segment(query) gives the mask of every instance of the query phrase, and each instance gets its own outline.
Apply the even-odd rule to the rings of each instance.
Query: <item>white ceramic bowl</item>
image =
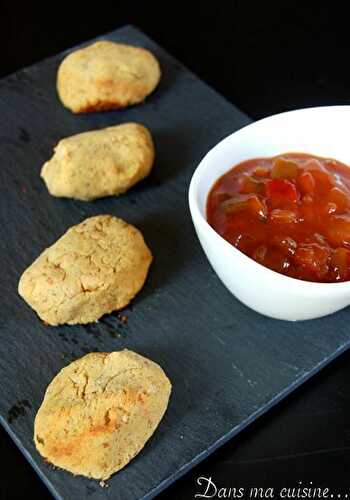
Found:
[[[251,124],[230,135],[213,148],[202,160],[193,175],[189,190],[189,202],[192,219],[200,242],[212,266],[225,286],[242,302],[256,311],[274,318],[286,320],[302,320],[316,318],[329,314],[350,305],[350,282],[334,283],[315,283],[294,279],[275,272],[259,264],[239,251],[225,240],[210,227],[206,220],[206,204],[207,196],[214,182],[222,175],[235,165],[245,160],[257,157],[272,156],[287,152],[303,152],[336,159],[350,165],[350,106],[332,106],[305,109],[288,112],[272,116]]]

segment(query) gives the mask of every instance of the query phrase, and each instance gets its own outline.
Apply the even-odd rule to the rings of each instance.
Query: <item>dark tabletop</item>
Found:
[[[87,5],[81,12],[54,7],[48,1],[45,6],[28,2],[21,5],[5,1],[0,4],[0,77],[83,41],[127,23],[136,24],[162,46],[254,119],[285,110],[314,105],[350,103],[349,39],[346,13],[341,12],[339,5],[333,10],[325,3],[307,1],[307,6],[296,8],[296,2],[241,2],[217,2],[206,9],[203,3],[184,8],[177,3],[150,6],[151,2],[118,3],[113,10],[105,6],[89,11]],[[347,366],[350,353],[346,353],[279,405],[190,472],[160,496],[169,499],[189,499],[205,490],[196,482],[199,477],[211,477],[217,488],[244,488],[247,493],[250,487],[274,488],[276,499],[281,488],[313,485],[331,489],[334,496],[350,494],[349,456],[350,444],[350,427],[347,423],[350,412],[350,398],[347,391],[350,381],[350,371]],[[48,498],[49,494],[4,431],[0,430],[1,464],[0,498]]]

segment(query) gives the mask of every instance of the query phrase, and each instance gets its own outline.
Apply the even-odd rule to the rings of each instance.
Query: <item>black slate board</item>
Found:
[[[161,61],[163,76],[159,89],[144,104],[124,111],[75,116],[61,106],[55,94],[55,77],[57,66],[63,55],[54,57],[0,81],[0,132],[1,192],[0,259],[2,271],[1,288],[0,355],[0,416],[2,424],[57,498],[123,499],[150,498],[276,403],[349,346],[348,310],[317,321],[292,324],[268,319],[253,312],[235,300],[223,286],[209,266],[197,242],[187,207],[187,190],[191,176],[201,157],[224,136],[248,123],[249,119],[193,75],[136,28],[124,27],[102,38],[137,44],[151,49]],[[173,393],[168,411],[157,432],[137,458],[109,481],[109,488],[102,489],[96,482],[54,469],[40,458],[32,442],[33,421],[47,385],[55,374],[72,360],[90,351],[113,351],[126,347],[154,359],[163,366],[173,383]],[[112,212],[142,229],[155,258],[146,286],[125,313],[130,319],[125,326],[113,314],[95,325],[52,328],[44,326],[34,313],[17,295],[17,283],[22,272],[45,247],[53,243],[67,228],[88,216]],[[62,137],[78,132],[132,120],[143,122],[153,131],[157,148],[156,167],[149,178],[124,196],[90,203],[55,199],[49,196],[39,177],[40,166],[51,155],[53,145]]]

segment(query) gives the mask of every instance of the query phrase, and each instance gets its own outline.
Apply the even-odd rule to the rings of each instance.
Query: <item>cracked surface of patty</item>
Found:
[[[76,113],[108,110],[121,108],[141,102],[154,90],[159,81],[161,73],[158,61],[151,52],[143,48],[114,42],[106,40],[100,40],[88,46],[70,53],[62,62],[58,70],[57,79],[57,88],[58,94],[64,106]]]
[[[139,230],[120,219],[110,215],[102,215],[89,218],[77,225],[72,227],[55,243],[44,251],[22,275],[19,282],[18,291],[21,296],[37,313],[42,320],[51,325],[84,323],[95,322],[103,315],[125,307],[144,285],[152,259],[152,255]]]
[[[156,429],[166,410],[171,390],[171,384],[159,365],[131,351],[125,350],[111,353],[91,353],[75,361],[60,371],[48,386],[41,406],[36,416],[34,427],[34,440],[39,453],[50,462],[75,474],[80,474],[97,479],[107,479],[115,472],[122,468],[139,452]]]

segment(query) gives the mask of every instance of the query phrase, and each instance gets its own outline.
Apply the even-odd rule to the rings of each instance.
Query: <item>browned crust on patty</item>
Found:
[[[58,70],[57,79],[57,90],[62,103],[74,113],[83,113],[113,109],[121,109],[142,102],[157,86],[161,74],[158,62],[151,52],[143,48],[102,40],[71,53],[63,60]]]
[[[60,371],[48,386],[44,399],[35,419],[34,430],[34,439],[37,450],[49,462],[68,471],[97,479],[107,479],[114,473],[123,467],[139,452],[156,429],[166,410],[171,390],[171,384],[159,365],[131,351],[124,350],[110,353],[91,353],[75,361]]]

